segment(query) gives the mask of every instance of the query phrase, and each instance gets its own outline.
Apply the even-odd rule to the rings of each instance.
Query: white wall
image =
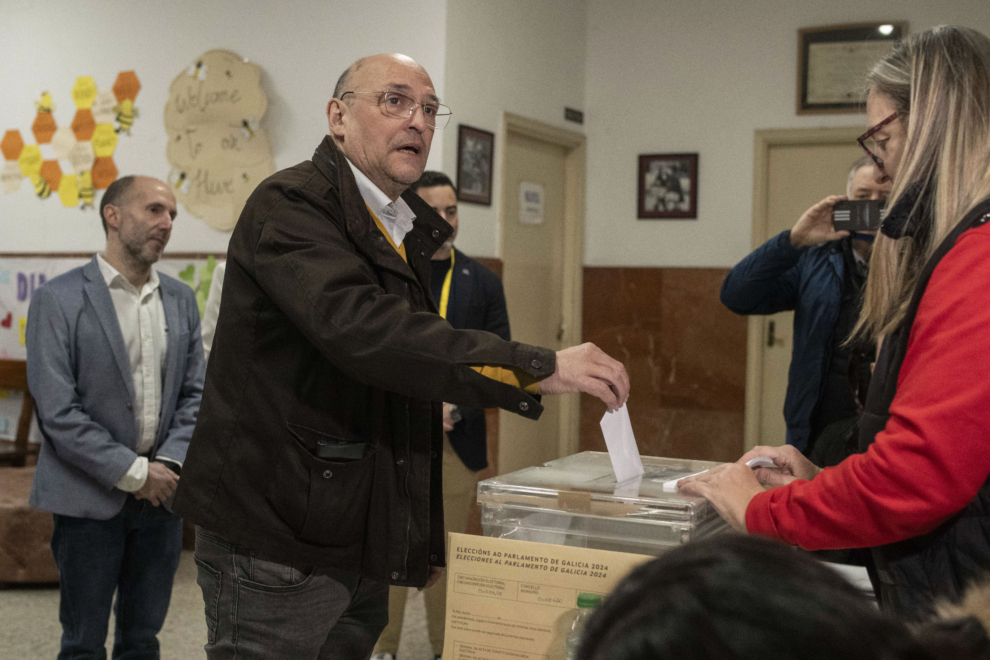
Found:
[[[110,88],[120,70],[135,70],[143,86],[135,103],[140,112],[131,137],[121,136],[114,158],[120,174],[146,173],[165,179],[170,169],[166,159],[163,113],[171,80],[207,49],[230,49],[260,65],[270,106],[263,122],[272,139],[278,169],[309,158],[326,133],[325,107],[340,71],[359,57],[379,52],[404,52],[425,65],[442,96],[444,79],[446,0],[294,0],[282,3],[258,0],[169,0],[165,2],[103,0],[99,2],[4,0],[0,29],[0,132],[19,127],[26,144],[35,143],[30,128],[35,116],[33,103],[44,90],[52,92],[58,125],[70,124],[75,110],[69,91],[78,76],[93,75],[99,88]],[[42,202],[29,193],[27,180],[18,193],[0,196],[0,252],[97,251],[105,241],[97,213],[62,207],[56,195]],[[230,234],[215,231],[180,209],[168,251],[225,251]],[[429,167],[440,168],[443,152],[443,135],[436,136]]]
[[[586,265],[598,266],[732,267],[750,249],[754,130],[864,125],[864,115],[796,116],[795,109],[798,28],[872,21],[907,20],[912,34],[939,24],[962,24],[990,34],[990,4],[985,0],[903,0],[893,3],[835,0],[820,2],[785,0],[695,0],[691,2],[644,0],[588,0],[586,131],[588,138]],[[636,220],[638,153],[699,152],[699,219],[678,221]]]
[[[229,48],[261,65],[270,102],[265,124],[272,137],[278,168],[308,158],[326,131],[323,110],[339,71],[359,56],[382,51],[403,51],[423,63],[455,115],[446,131],[437,133],[428,167],[455,175],[457,125],[461,123],[496,132],[493,206],[462,203],[459,247],[474,255],[498,256],[502,112],[507,111],[588,134],[586,264],[624,266],[731,266],[750,249],[753,131],[768,128],[862,125],[862,115],[796,117],[794,110],[797,28],[869,20],[908,20],[912,33],[939,23],[961,23],[990,33],[988,0],[905,0],[894,5],[841,0],[825,3],[789,0],[696,0],[690,3],[663,0],[299,0],[278,4],[259,0],[69,1],[5,0],[0,29],[0,131],[18,127],[30,144],[34,102],[45,89],[53,93],[59,125],[70,123],[74,109],[69,93],[76,76],[93,75],[100,87],[110,86],[120,70],[135,69],[143,84],[136,104],[141,112],[132,137],[122,137],[114,158],[120,172],[168,176],[162,115],[169,83],[194,57],[211,48]],[[98,251],[105,241],[95,213],[63,208],[56,197],[41,203],[28,192],[26,181],[18,194],[0,195],[0,251]],[[637,221],[635,215],[637,155],[645,152],[700,152],[699,220],[693,221]],[[224,251],[229,236],[184,213],[174,230],[169,251]],[[562,120],[565,105],[585,110],[585,127]]]
[[[446,101],[454,113],[446,132],[444,148],[444,170],[456,183],[457,145],[457,124],[465,124],[495,133],[493,201],[490,207],[460,202],[458,247],[469,254],[480,256],[499,256],[499,200],[501,192],[502,117],[504,112],[511,112],[553,125],[581,132],[582,126],[563,120],[564,107],[582,108],[584,99],[586,0],[447,0]]]

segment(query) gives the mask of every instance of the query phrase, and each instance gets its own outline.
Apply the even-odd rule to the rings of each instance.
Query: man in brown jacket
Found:
[[[452,228],[407,188],[424,170],[434,131],[449,119],[425,70],[404,55],[379,55],[356,61],[341,77],[327,108],[330,133],[309,161],[280,172],[263,182],[250,198],[231,237],[221,308],[199,416],[174,504],[175,511],[198,524],[196,557],[206,608],[209,658],[367,658],[387,620],[387,585],[427,586],[437,579],[445,562],[440,472],[442,447],[441,400],[472,407],[500,407],[534,419],[542,412],[539,395],[581,391],[599,396],[611,410],[625,403],[629,386],[624,367],[589,343],[558,352],[507,341],[481,331],[455,330],[437,314],[429,292],[430,260]]]

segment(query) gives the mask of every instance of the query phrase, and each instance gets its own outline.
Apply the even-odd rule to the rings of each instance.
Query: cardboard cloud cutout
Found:
[[[261,71],[258,66],[228,50],[210,50],[190,64],[172,82],[164,116],[165,126],[169,136],[167,157],[172,169],[169,179],[177,198],[189,213],[205,221],[210,227],[222,231],[232,230],[249,195],[260,182],[275,171],[272,147],[260,123],[267,108],[267,98],[261,85]]]

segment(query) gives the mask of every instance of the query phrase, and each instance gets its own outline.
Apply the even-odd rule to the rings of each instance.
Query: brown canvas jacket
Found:
[[[231,238],[219,318],[207,372],[203,400],[173,506],[178,514],[233,541],[292,564],[341,569],[402,585],[422,586],[430,565],[445,565],[441,490],[441,401],[474,407],[500,407],[534,419],[543,411],[537,397],[477,374],[470,365],[508,365],[542,379],[555,371],[553,351],[504,340],[483,331],[455,330],[437,314],[429,292],[429,259],[451,231],[449,225],[411,191],[402,195],[418,218],[405,240],[408,265],[388,243],[371,218],[345,159],[327,136],[311,160],[279,172],[260,184],[248,201]],[[352,462],[325,461],[313,456],[318,443],[325,439],[367,442],[365,457]]]

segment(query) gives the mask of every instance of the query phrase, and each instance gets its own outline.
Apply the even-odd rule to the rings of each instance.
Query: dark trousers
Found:
[[[208,633],[207,656],[210,660],[360,660],[368,658],[388,618],[388,585],[347,571],[322,570],[287,564],[234,544],[202,528],[197,528],[195,559],[198,570],[198,582],[203,592]]]
[[[63,631],[59,660],[104,659],[111,605],[117,620],[112,658],[124,660],[159,659],[159,646],[157,637],[167,614],[175,572],[178,565],[182,542],[181,520],[164,509],[130,496],[121,513],[108,520],[98,520],[54,514],[53,552],[60,578],[60,599],[59,616]]]

